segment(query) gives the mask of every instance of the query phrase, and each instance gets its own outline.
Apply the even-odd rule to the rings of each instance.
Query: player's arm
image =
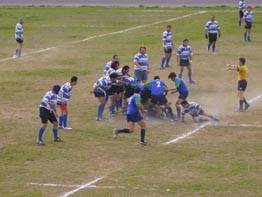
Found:
[[[177,58],[177,64],[179,67],[180,61],[180,50],[178,49],[176,54]]]
[[[192,118],[194,123],[198,123],[199,122],[196,116],[192,116]]]
[[[193,56],[193,52],[191,46],[190,48],[190,53],[189,58],[190,64],[192,62]]]
[[[208,39],[208,22],[205,27],[205,38]]]
[[[144,107],[141,102],[141,97],[140,96],[136,98],[135,102],[137,106],[141,112],[142,114],[146,114],[145,113]]]
[[[221,37],[221,33],[219,23],[218,26],[218,36]]]
[[[227,68],[226,70],[229,71],[227,70],[237,71],[237,65],[233,65],[229,64],[228,63]]]

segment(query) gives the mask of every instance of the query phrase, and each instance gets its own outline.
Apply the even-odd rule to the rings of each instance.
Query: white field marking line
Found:
[[[248,128],[252,127],[257,128],[262,128],[262,125],[250,124],[218,124],[213,126],[218,127],[243,127]]]
[[[206,126],[211,125],[211,122],[207,122],[207,123],[202,124],[196,128],[191,131],[184,134],[178,137],[175,137],[177,138],[171,140],[164,143],[166,145],[177,143],[181,140],[182,140],[190,136],[206,127]]]
[[[90,40],[97,38],[100,38],[112,35],[124,33],[142,28],[143,28],[155,25],[162,23],[169,22],[185,18],[189,17],[206,13],[206,11],[199,11],[197,12],[180,16],[177,17],[159,21],[143,25],[132,27],[126,29],[113,32],[107,33],[102,34],[89,37],[86,38],[82,40],[78,40],[69,42],[63,45],[50,47],[31,52],[28,53],[23,55],[22,57],[29,56],[33,54],[37,54],[45,52],[61,47],[66,46],[64,45],[76,44],[89,41]],[[0,63],[5,61],[17,59],[18,58],[8,57],[6,58],[0,59]]]
[[[92,181],[82,185],[73,190],[72,190],[61,195],[59,196],[62,197],[67,197],[75,193],[88,187],[101,180],[104,179],[104,176],[97,178],[96,179]]]
[[[252,103],[262,98],[262,94],[260,95],[259,95],[253,98],[248,101],[250,103]]]

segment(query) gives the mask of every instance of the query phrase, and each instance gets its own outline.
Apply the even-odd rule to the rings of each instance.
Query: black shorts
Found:
[[[252,27],[252,23],[250,22],[246,22],[245,28],[247,29],[251,29]]]
[[[124,98],[126,99],[131,97],[134,93],[134,89],[130,86],[126,86],[125,89]]]
[[[244,12],[241,10],[239,10],[239,17],[242,19],[244,15]]]
[[[94,93],[95,97],[106,97],[106,92],[102,90],[98,89],[97,89],[93,91],[95,92]]]
[[[16,42],[20,44],[21,44],[25,41],[24,40],[20,38],[16,38]]]
[[[51,123],[53,123],[57,122],[57,119],[54,113],[55,112],[51,112],[45,108],[41,107],[40,108],[40,114],[41,122],[44,124],[48,123],[48,119]]]
[[[180,66],[184,67],[185,66],[189,66],[190,64],[190,63],[189,59],[186,60],[180,59]]]
[[[119,94],[123,92],[124,92],[124,87],[121,85],[116,85],[116,93]]]
[[[162,95],[157,95],[159,96],[153,95],[151,97],[151,101],[153,104],[160,105],[164,105],[168,102],[166,98],[166,96]]]
[[[245,80],[239,80],[238,83],[238,89],[237,87],[238,91],[245,91],[247,87],[247,81]]]
[[[127,114],[127,117],[126,118],[128,123],[134,123],[139,122],[143,120],[143,118],[139,112],[137,112],[133,114]]]
[[[167,49],[165,46],[164,51],[166,53],[172,53],[172,48],[171,47],[167,47]]]
[[[216,42],[217,40],[217,33],[209,33],[209,43]]]

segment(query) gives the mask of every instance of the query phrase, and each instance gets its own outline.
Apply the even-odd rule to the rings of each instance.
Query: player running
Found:
[[[243,18],[246,7],[246,5],[245,0],[240,0],[238,6],[239,4],[239,25],[240,27],[243,21]]]
[[[191,66],[192,60],[192,56],[193,54],[191,46],[187,45],[189,44],[189,40],[188,39],[184,39],[183,42],[183,44],[179,46],[179,48],[177,50],[177,65],[181,66],[180,67],[180,71],[179,78],[182,78],[182,74],[185,66],[188,70],[188,75],[190,84],[195,84],[195,83],[192,79],[192,70]]]
[[[205,35],[206,39],[209,39],[208,49],[208,53],[210,50],[211,45],[212,47],[212,53],[215,54],[216,48],[216,43],[218,35],[220,37],[221,37],[221,33],[219,23],[216,21],[215,16],[213,16],[210,21],[207,22],[205,26]]]
[[[103,119],[103,114],[106,102],[107,102],[108,98],[108,91],[111,87],[114,82],[115,84],[118,76],[116,73],[111,73],[109,77],[105,76],[104,76],[97,80],[93,87],[93,92],[95,96],[98,100],[100,104],[98,105],[97,114],[96,120],[98,121],[102,121]],[[112,107],[110,104],[110,111]]]
[[[246,59],[242,57],[240,58],[239,59],[239,65],[228,65],[228,69],[226,70],[230,70],[237,71],[238,73],[238,88],[239,106],[239,112],[243,112],[243,111],[248,109],[250,106],[250,105],[245,98],[244,94],[247,87],[248,67],[247,69],[246,63]],[[245,106],[243,109],[243,105],[245,104]]]
[[[162,37],[162,42],[165,55],[162,59],[161,65],[161,69],[165,69],[163,68],[169,67],[169,63],[172,55],[173,45],[173,41],[171,29],[171,25],[167,25],[166,29],[167,30],[163,32]]]
[[[54,85],[56,86],[53,86],[52,90],[47,92],[43,97],[41,101],[39,106],[40,108],[40,116],[42,124],[41,128],[39,129],[37,139],[36,141],[37,145],[45,145],[42,138],[47,127],[48,121],[49,120],[53,125],[53,131],[54,141],[57,142],[62,142],[61,138],[59,138],[58,133],[58,126],[56,110],[57,105],[58,95],[60,88],[60,86],[58,85]]]
[[[178,100],[176,102],[177,118],[178,121],[181,117],[181,102],[187,99],[189,92],[188,88],[185,83],[181,78],[177,77],[176,73],[175,72],[171,72],[168,77],[172,81],[174,82],[176,87],[175,90],[171,91],[171,93],[175,93],[178,92],[179,94]]]
[[[72,92],[74,86],[77,85],[78,79],[76,76],[73,76],[70,81],[71,82],[66,82],[66,83],[62,85],[58,95],[58,105],[60,108],[61,114],[59,117],[59,127],[60,129],[71,130],[72,128],[67,126],[68,119],[68,115],[67,104],[71,96],[71,92]]]
[[[251,41],[251,31],[254,19],[253,13],[252,11],[252,7],[250,6],[248,6],[246,11],[244,13],[244,19],[246,24],[245,27],[246,30],[244,34],[244,41],[249,42]]]
[[[15,50],[15,55],[13,56],[14,58],[21,57],[22,48],[24,40],[24,30],[23,26],[24,22],[23,19],[19,19],[19,21],[16,25],[15,30],[15,38],[17,45],[16,52]]]
[[[134,56],[134,65],[135,63],[134,70],[134,76],[137,81],[145,83],[146,82],[148,78],[149,68],[148,56],[146,52],[146,48],[145,46],[141,46],[138,53]]]
[[[210,118],[210,119],[216,121],[220,121],[217,118],[210,114],[209,114],[205,111],[203,109],[198,103],[194,102],[189,102],[185,100],[181,102],[181,104],[183,108],[181,121],[184,122],[185,122],[185,115],[187,114],[191,115],[192,118],[195,123],[197,123],[201,122],[200,116],[204,116]]]
[[[145,113],[143,105],[141,104],[140,89],[138,88],[136,88],[134,92],[134,95],[130,97],[128,104],[127,113],[126,117],[127,115],[128,128],[114,129],[113,132],[113,138],[116,138],[118,134],[123,133],[132,133],[134,130],[136,122],[140,127],[141,128],[140,133],[140,141],[141,145],[146,145],[145,138],[146,127],[146,123],[144,122],[142,114],[144,114]]]

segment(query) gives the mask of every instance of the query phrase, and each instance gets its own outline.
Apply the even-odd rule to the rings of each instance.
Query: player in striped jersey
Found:
[[[141,145],[146,145],[145,139],[146,125],[145,120],[144,122],[142,113],[143,114],[145,113],[144,108],[144,107],[141,103],[140,89],[138,88],[136,88],[134,92],[134,95],[130,97],[128,104],[127,113],[126,117],[128,124],[128,128],[114,129],[113,132],[113,138],[116,138],[118,134],[123,133],[132,133],[134,132],[135,124],[137,123],[140,127],[141,128],[140,133],[140,141]]]
[[[59,117],[59,128],[69,130],[73,129],[69,127],[68,126],[67,124],[68,120],[68,115],[67,104],[71,96],[71,92],[72,92],[74,86],[77,85],[78,79],[76,76],[73,76],[70,81],[71,82],[66,82],[66,83],[62,85],[58,95],[58,105],[60,108],[61,114]]]
[[[16,25],[15,30],[15,38],[17,45],[16,52],[15,50],[15,55],[13,56],[14,58],[21,57],[21,53],[24,40],[24,30],[23,26],[24,22],[23,19],[19,19],[19,21]]]
[[[250,6],[248,6],[246,11],[244,13],[244,19],[246,24],[245,27],[246,30],[244,34],[244,41],[249,41],[250,43],[251,39],[251,31],[254,19],[253,13],[252,11],[252,7]]]
[[[105,64],[104,67],[104,74],[106,74],[106,73],[111,66],[113,62],[118,61],[118,55],[114,54],[116,55],[113,55],[112,59]]]
[[[214,55],[216,48],[216,43],[218,35],[220,37],[221,35],[219,23],[215,20],[215,16],[213,16],[210,21],[207,22],[205,26],[205,35],[206,39],[209,39],[208,49],[208,53],[210,50],[211,45],[212,47],[212,52]]]
[[[192,79],[192,70],[191,66],[192,60],[192,56],[193,54],[191,46],[187,45],[189,44],[189,40],[188,39],[184,39],[183,42],[183,44],[178,47],[177,52],[177,65],[181,66],[180,67],[180,71],[179,78],[182,78],[182,74],[185,66],[188,70],[188,75],[190,84],[195,84],[195,83]]]
[[[238,5],[239,7],[239,25],[240,27],[243,21],[243,18],[246,7],[246,5],[245,0],[240,0]]]
[[[189,102],[185,100],[181,102],[181,104],[183,108],[182,114],[182,118],[181,119],[183,123],[184,121],[186,113],[187,114],[191,115],[192,118],[195,123],[197,123],[201,122],[200,116],[204,116],[209,118],[215,121],[220,121],[217,118],[210,114],[209,114],[205,111],[203,109],[198,103],[194,102]]]
[[[36,143],[39,145],[45,145],[42,138],[47,127],[47,126],[49,120],[53,125],[53,132],[54,140],[55,142],[59,142],[63,141],[59,138],[58,133],[58,126],[56,110],[57,105],[58,95],[60,88],[60,86],[58,85],[54,85],[56,86],[53,86],[52,90],[47,92],[43,97],[40,103],[39,108],[40,112],[40,116],[42,124],[41,128],[39,129],[37,138]]]
[[[247,87],[247,83],[248,71],[246,64],[246,59],[242,57],[243,58],[239,58],[239,65],[228,65],[228,69],[226,70],[230,70],[237,71],[238,73],[238,88],[237,86],[239,101],[239,112],[243,112],[243,111],[248,109],[250,106],[250,105],[247,101],[244,95],[245,91]],[[243,110],[243,104],[245,104],[245,108]]]
[[[172,55],[173,46],[173,42],[171,29],[171,25],[167,25],[166,29],[167,30],[163,32],[162,37],[162,42],[165,55],[162,59],[161,66],[162,69],[166,68],[164,67],[169,67],[169,63]]]
[[[102,121],[103,119],[103,114],[105,105],[109,95],[108,94],[110,92],[108,92],[114,82],[115,84],[118,77],[119,76],[115,73],[111,73],[109,77],[108,76],[104,76],[97,80],[93,87],[93,92],[96,98],[98,98],[99,103],[98,107],[96,120],[98,121]],[[110,107],[110,111],[112,107],[112,105],[111,104]]]
[[[148,78],[149,67],[148,56],[146,52],[146,48],[145,46],[141,46],[138,53],[134,56],[134,65],[135,63],[134,70],[134,75],[136,80],[142,82],[146,82]]]

